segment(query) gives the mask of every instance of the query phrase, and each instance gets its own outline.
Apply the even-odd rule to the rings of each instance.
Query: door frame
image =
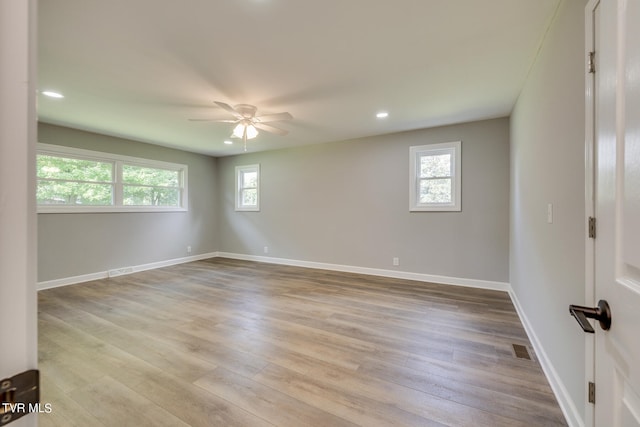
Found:
[[[584,51],[585,65],[584,69],[585,75],[585,216],[584,220],[585,228],[585,305],[593,307],[596,303],[595,298],[595,239],[589,237],[589,217],[595,218],[595,181],[596,177],[595,168],[595,151],[596,147],[595,140],[596,135],[595,126],[596,101],[595,96],[596,74],[588,71],[587,62],[590,52],[595,51],[596,39],[596,24],[594,18],[594,12],[601,0],[590,0],[585,8],[585,40]],[[588,382],[595,382],[595,334],[585,334],[585,379],[584,390],[585,413],[584,426],[594,426],[595,418],[595,405],[588,402]]]
[[[0,176],[3,186],[0,190],[0,293],[0,323],[5,326],[0,331],[0,379],[8,378],[27,370],[37,368],[37,298],[36,287],[37,265],[37,223],[35,195],[35,149],[37,136],[36,94],[37,82],[36,78],[37,44],[36,30],[37,22],[37,0],[0,0],[0,63],[4,64],[0,78]],[[17,419],[11,425],[16,427],[37,425],[37,414],[30,414]]]

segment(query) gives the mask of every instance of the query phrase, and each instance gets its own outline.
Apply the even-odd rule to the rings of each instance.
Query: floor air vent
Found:
[[[516,344],[512,344],[513,347],[515,355],[518,358],[529,360],[531,360],[531,357],[526,346]]]

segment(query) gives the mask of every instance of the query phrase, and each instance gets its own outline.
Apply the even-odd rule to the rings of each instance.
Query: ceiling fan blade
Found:
[[[256,123],[265,123],[269,122],[289,120],[293,119],[293,117],[290,113],[286,112],[281,112],[283,113],[267,114],[258,116],[253,119]]]
[[[230,113],[235,117],[239,119],[245,118],[244,117],[228,104],[224,103],[225,102],[214,101],[214,103]]]
[[[221,119],[204,119],[190,118],[187,120],[192,121],[208,121],[220,123],[235,123],[239,120]]]
[[[289,131],[275,127],[276,126],[267,125],[263,123],[254,122],[254,126],[258,129],[275,134],[283,136],[288,135]]]

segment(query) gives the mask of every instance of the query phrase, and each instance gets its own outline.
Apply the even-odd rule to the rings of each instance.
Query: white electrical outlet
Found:
[[[270,253],[269,252],[269,248],[268,246],[264,246],[263,251],[266,254]]]
[[[187,246],[187,253],[190,254],[191,254],[192,250],[192,247],[191,246]]]
[[[393,266],[399,266],[399,259],[398,257],[394,257],[392,261],[393,262]]]

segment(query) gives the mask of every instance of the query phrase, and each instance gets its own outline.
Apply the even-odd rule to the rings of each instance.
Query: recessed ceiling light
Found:
[[[389,114],[387,113],[389,112],[378,112],[376,115],[377,118],[387,118]]]
[[[56,98],[63,98],[65,97],[61,94],[57,92],[51,91],[43,91],[42,94],[49,97]]]
[[[224,144],[228,145],[232,145],[233,143],[234,142],[230,140],[226,140],[225,139]]]

